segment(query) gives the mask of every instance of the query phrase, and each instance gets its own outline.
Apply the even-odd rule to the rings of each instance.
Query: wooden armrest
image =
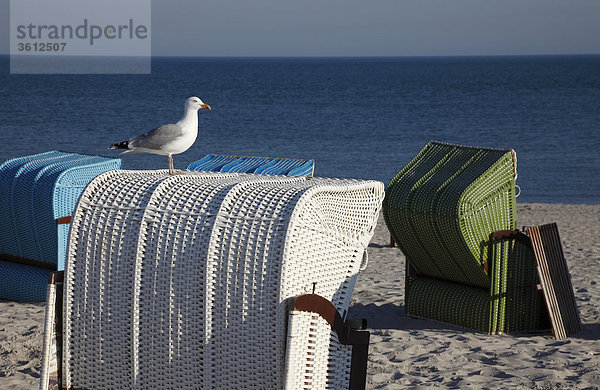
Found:
[[[348,319],[344,321],[334,305],[328,300],[316,294],[307,294],[292,298],[291,305],[292,310],[294,310],[317,313],[329,323],[332,328],[337,334],[341,344],[352,346],[351,369],[350,375],[349,390],[365,389],[370,332],[361,329],[366,328],[366,320],[358,320]]]

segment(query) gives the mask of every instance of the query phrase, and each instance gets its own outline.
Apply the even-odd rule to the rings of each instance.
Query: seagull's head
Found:
[[[189,98],[186,101],[186,108],[187,110],[191,109],[193,110],[206,109],[210,110],[212,108],[207,104],[203,103],[201,99],[197,97],[194,96]]]

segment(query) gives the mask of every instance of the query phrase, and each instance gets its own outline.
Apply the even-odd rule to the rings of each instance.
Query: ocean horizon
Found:
[[[0,149],[0,160],[51,150],[60,150],[117,157],[118,153],[107,150],[109,145],[147,131],[161,124],[175,122],[182,116],[185,98],[197,95],[214,110],[199,113],[199,136],[194,146],[183,154],[174,156],[175,165],[179,170],[208,154],[256,155],[316,159],[315,176],[373,179],[388,183],[430,140],[474,146],[515,149],[517,156],[521,202],[572,203],[600,204],[600,55],[571,55],[415,57],[152,57],[152,74],[143,75],[93,74],[71,75],[9,75],[9,56],[0,54],[0,129],[3,139]],[[139,154],[123,157],[125,169],[163,169],[168,166],[164,156]]]

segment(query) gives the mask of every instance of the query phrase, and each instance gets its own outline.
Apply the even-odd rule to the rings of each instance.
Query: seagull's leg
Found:
[[[185,172],[178,172],[174,169],[174,165],[172,155],[170,155],[168,156],[169,162],[169,175],[178,175],[185,174]]]
[[[169,170],[169,174],[172,175],[176,175],[176,173],[174,169],[174,167],[172,155],[169,154],[168,156]]]

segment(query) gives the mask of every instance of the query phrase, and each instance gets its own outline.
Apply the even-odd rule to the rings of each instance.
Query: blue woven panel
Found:
[[[314,176],[315,162],[314,160],[309,160],[304,164],[298,167],[291,170],[287,175],[290,176]]]
[[[57,219],[71,215],[80,195],[88,183],[97,175],[108,170],[119,169],[122,163],[120,159],[108,158],[55,151],[17,158],[6,161],[0,166],[0,253],[56,265],[55,270],[63,270],[69,224],[57,225]],[[43,279],[41,287],[22,286],[13,294],[6,292],[11,289],[4,286],[0,298],[20,300],[45,300],[46,276],[38,279],[26,275],[38,275],[30,269],[35,267],[13,263],[10,280],[18,280],[10,283],[11,287],[20,283],[36,284]],[[24,274],[14,274],[22,265]],[[26,292],[32,287],[35,293]],[[48,275],[45,270],[39,275]]]
[[[3,299],[17,301],[34,302],[45,301],[48,280],[52,270],[0,260],[0,298]]]
[[[61,167],[55,167],[47,171],[45,177],[45,182],[49,184],[54,183],[53,191],[52,216],[46,220],[51,221],[52,226],[48,225],[46,232],[51,232],[46,236],[49,241],[44,241],[49,245],[45,247],[49,251],[55,247],[57,252],[56,258],[58,271],[64,269],[64,261],[66,253],[66,249],[69,225],[62,225],[56,226],[55,221],[60,218],[72,215],[73,211],[80,196],[84,189],[91,180],[98,175],[106,171],[114,169],[120,169],[122,165],[122,160],[95,156],[83,156],[72,163]],[[41,250],[43,254],[50,253],[45,250]],[[56,246],[55,236],[58,243]]]
[[[220,171],[226,165],[239,159],[239,156],[232,156],[212,155],[208,155],[200,160],[193,162],[189,165],[187,169],[193,171],[211,171],[216,172]]]
[[[201,159],[188,165],[188,170],[197,171],[231,172],[276,175],[299,176],[312,176],[314,172],[314,160],[298,159],[292,159],[261,157],[236,156],[222,155],[208,155]]]
[[[221,170],[221,172],[251,173],[255,173],[256,170],[262,166],[271,163],[274,159],[270,158],[254,157],[242,157],[231,163],[224,166]]]
[[[253,172],[256,174],[282,175],[295,176],[312,176],[314,168],[314,160],[286,159],[276,159],[258,168]]]
[[[0,165],[0,252],[11,254],[17,256],[21,255],[16,234],[16,227],[14,219],[13,184],[14,179],[18,176],[23,166],[37,160],[45,160],[58,158],[68,154],[61,152],[52,151],[44,153],[8,160]]]
[[[16,226],[16,240],[19,250],[18,256],[30,259],[47,262],[55,262],[55,249],[44,256],[44,237],[48,232],[56,229],[56,223],[50,214],[49,219],[41,215],[36,215],[36,210],[52,210],[53,194],[54,183],[39,181],[44,177],[44,173],[49,169],[56,166],[63,166],[70,163],[76,155],[68,154],[59,157],[32,161],[23,166],[13,180],[12,191],[12,200],[14,213],[13,220]],[[50,246],[56,248],[56,239]]]

